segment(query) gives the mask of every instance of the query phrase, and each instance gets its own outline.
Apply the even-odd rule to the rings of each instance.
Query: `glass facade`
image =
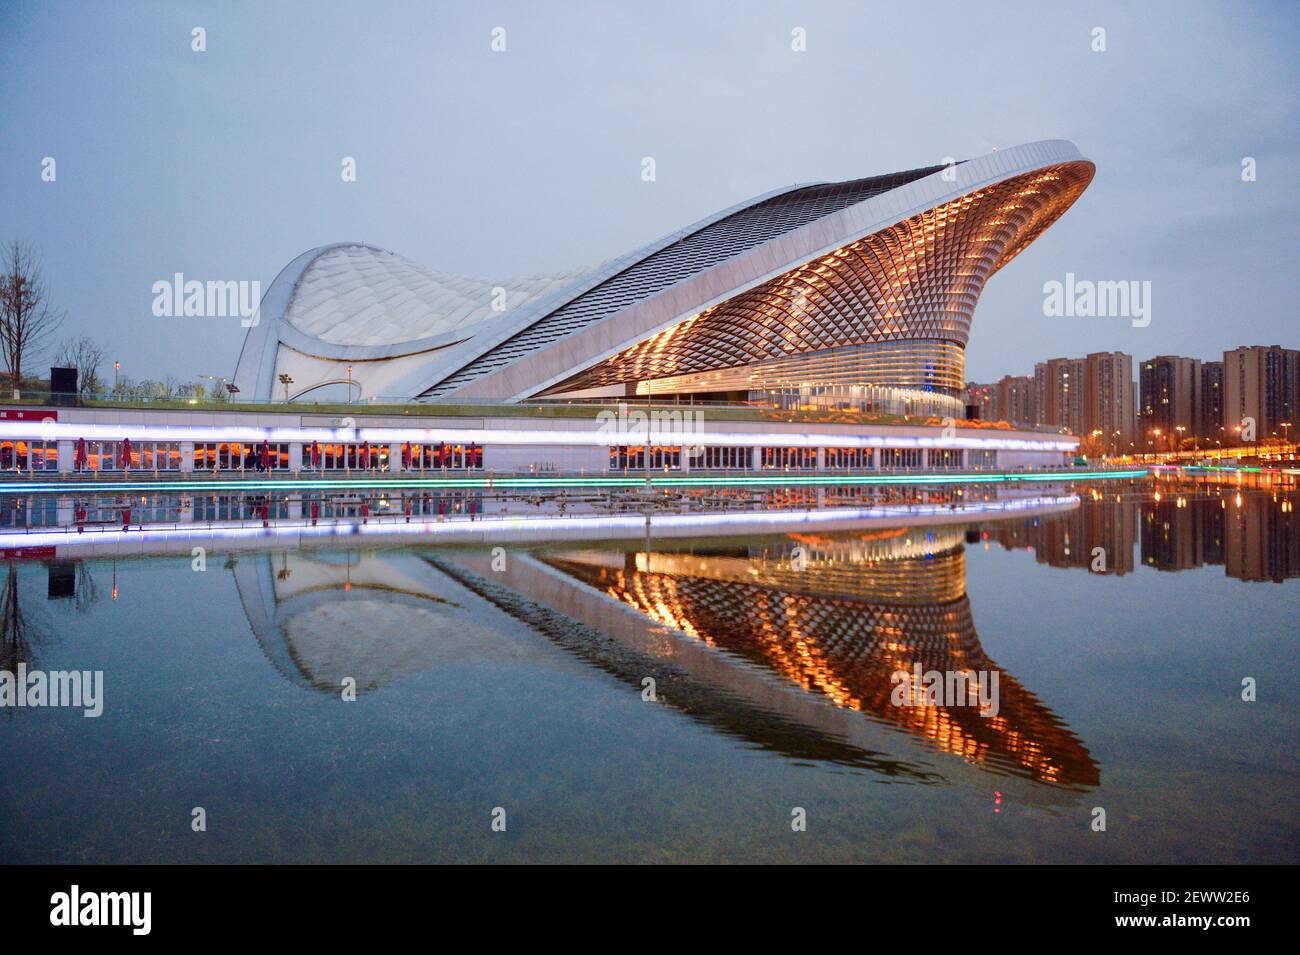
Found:
[[[747,447],[707,447],[702,449],[702,453],[696,457],[692,458],[692,465],[708,470],[748,470],[751,465],[752,449]]]
[[[220,442],[216,443],[195,443],[194,448],[194,469],[223,471],[236,470],[258,470],[261,460],[261,443]],[[288,468],[289,443],[271,443],[270,447],[269,470],[282,470]]]
[[[2,439],[0,443],[0,470],[38,471],[56,471],[58,467],[58,457],[57,442],[53,441],[14,439]]]
[[[825,452],[825,466],[829,469],[871,469],[873,465],[873,449],[867,448],[828,448]]]
[[[610,470],[615,471],[638,470],[676,470],[681,468],[681,446],[666,446],[652,445],[650,446],[616,446],[609,449]]]
[[[923,451],[916,449],[883,448],[880,453],[881,469],[921,468],[923,463]]]
[[[449,444],[441,444],[411,445],[411,469],[482,469],[484,449],[479,445]]]
[[[817,465],[817,451],[813,448],[766,447],[761,449],[760,460],[762,469],[808,470],[815,469]]]
[[[898,415],[964,418],[964,348],[955,342],[940,340],[914,340],[832,348],[743,366],[641,382],[637,394],[745,393],[751,403],[789,410],[848,410]]]

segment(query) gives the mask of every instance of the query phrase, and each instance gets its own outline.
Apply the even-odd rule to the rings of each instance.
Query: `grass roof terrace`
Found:
[[[810,424],[925,426],[940,427],[950,424],[962,429],[1031,431],[1061,433],[1059,428],[1013,425],[1008,422],[949,420],[933,416],[910,416],[846,409],[782,409],[737,403],[679,402],[630,398],[595,401],[543,401],[523,403],[366,402],[328,403],[194,399],[78,399],[75,405],[55,404],[43,396],[0,402],[4,406],[130,410],[327,415],[494,418],[587,419],[603,410],[616,410],[622,403],[630,410],[676,412],[695,409],[716,421],[754,422],[763,421]]]

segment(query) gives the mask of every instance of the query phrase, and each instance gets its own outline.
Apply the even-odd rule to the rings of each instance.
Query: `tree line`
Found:
[[[47,391],[49,383],[29,373],[30,367],[39,367],[42,357],[52,357],[56,366],[77,369],[78,395],[85,398],[113,397],[122,400],[201,400],[224,401],[230,398],[225,382],[217,379],[210,386],[201,382],[185,383],[169,376],[162,380],[135,380],[119,375],[107,376],[105,348],[88,335],[56,339],[67,313],[53,305],[38,256],[32,247],[15,240],[0,250],[0,356],[3,360],[8,389],[16,397],[24,391]]]

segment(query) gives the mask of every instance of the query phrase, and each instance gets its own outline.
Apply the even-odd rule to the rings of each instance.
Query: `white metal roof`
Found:
[[[522,306],[571,282],[586,269],[556,276],[540,276],[498,281],[462,276],[427,269],[395,253],[364,245],[342,245],[329,248],[314,258],[299,277],[283,317],[293,327],[311,337],[327,343],[346,346],[393,345],[430,338],[467,327]]]

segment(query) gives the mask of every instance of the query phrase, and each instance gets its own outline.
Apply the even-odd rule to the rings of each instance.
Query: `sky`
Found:
[[[155,317],[153,285],[180,272],[188,279],[270,283],[294,256],[330,241],[364,240],[437,270],[497,279],[565,271],[613,257],[746,198],[791,184],[856,178],[972,157],[1036,139],[1069,139],[1098,166],[1095,181],[1063,218],[989,282],[977,309],[967,356],[968,379],[1031,373],[1035,360],[1107,350],[1213,358],[1240,344],[1300,345],[1297,329],[1297,224],[1300,220],[1300,3],[1155,3],[1140,4],[733,2],[344,3],[3,2],[0,12],[0,241],[30,242],[40,253],[53,304],[68,313],[60,337],[91,335],[131,378],[232,376],[245,332],[237,318]],[[1044,316],[1044,283],[1077,279],[1151,282],[1151,320]],[[356,181],[342,181],[343,157],[356,161]],[[656,179],[642,181],[642,158],[654,157]],[[192,50],[194,28],[205,30],[206,51]],[[505,52],[491,49],[496,27],[505,29]],[[806,51],[791,49],[794,29],[804,30]],[[1242,181],[1245,158],[1254,159],[1255,181]]]

